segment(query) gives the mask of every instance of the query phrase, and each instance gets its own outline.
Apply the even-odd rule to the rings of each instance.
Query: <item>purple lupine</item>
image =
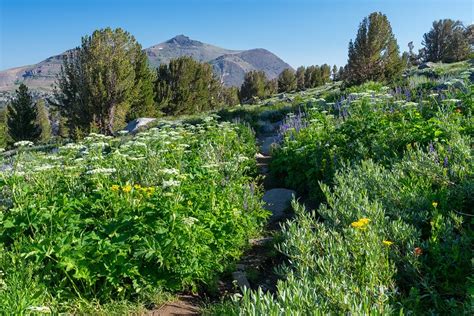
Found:
[[[405,95],[406,101],[411,101],[411,93],[409,89],[407,87],[405,90]]]
[[[429,145],[429,152],[431,153],[435,153],[435,150],[433,142],[430,142]]]
[[[446,168],[450,167],[449,166],[449,161],[447,156],[445,156],[443,163],[443,167]]]

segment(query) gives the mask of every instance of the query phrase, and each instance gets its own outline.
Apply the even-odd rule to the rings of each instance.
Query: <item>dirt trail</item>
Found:
[[[273,215],[270,218],[267,226],[265,235],[257,239],[250,241],[251,247],[244,255],[236,266],[236,271],[232,273],[232,279],[221,281],[219,287],[221,293],[228,293],[236,290],[235,283],[239,288],[248,287],[255,289],[259,287],[266,291],[275,292],[276,288],[277,277],[273,272],[273,267],[281,263],[282,259],[275,254],[273,243],[273,233],[280,229],[280,223],[284,221],[292,215],[287,212],[290,208],[293,195],[297,195],[294,191],[280,187],[282,180],[274,177],[270,172],[269,168],[272,157],[271,152],[273,144],[277,142],[277,135],[278,125],[276,124],[272,128],[272,132],[260,135],[257,139],[259,144],[260,150],[256,157],[259,174],[263,176],[264,197],[263,198],[266,204],[266,208],[271,211]],[[166,303],[158,309],[150,311],[147,315],[160,316],[170,316],[181,315],[185,316],[200,315],[199,303],[199,299],[191,296],[179,296],[177,301]]]

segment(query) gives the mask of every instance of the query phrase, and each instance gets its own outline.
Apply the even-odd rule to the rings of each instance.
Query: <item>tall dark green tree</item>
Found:
[[[280,74],[278,78],[278,92],[290,92],[296,90],[297,84],[295,73],[292,69],[287,68],[283,70]]]
[[[241,87],[239,96],[242,103],[254,103],[260,99],[263,99],[267,94],[266,87],[267,81],[265,73],[262,71],[258,71],[254,70],[254,71],[247,72],[244,78],[244,81]]]
[[[338,72],[338,69],[336,65],[333,65],[331,73],[332,79],[333,81],[337,81],[338,80],[337,76]]]
[[[8,142],[7,140],[8,136],[7,123],[7,112],[5,108],[1,108],[3,109],[0,109],[0,148],[4,148],[6,147]]]
[[[214,109],[221,106],[222,98],[219,96],[222,91],[222,85],[215,76],[210,65],[193,60],[191,57],[184,56],[171,60],[168,65],[164,64],[160,65],[157,72],[157,78],[155,86],[156,96],[156,100],[159,108],[165,115],[173,115],[199,113],[203,111]]]
[[[133,36],[120,28],[116,29],[107,28],[95,31],[91,36],[82,37],[82,46],[67,53],[57,83],[54,105],[59,109],[61,116],[67,119],[68,129],[72,138],[77,138],[95,129],[103,134],[111,134],[117,129],[124,125],[128,114],[132,111],[132,117],[145,112],[153,106],[152,74],[146,65],[146,56],[142,49]]]
[[[300,91],[304,90],[305,88],[305,67],[303,66],[301,66],[297,68],[296,72],[297,90]]]
[[[317,71],[315,66],[310,66],[306,68],[305,73],[304,80],[305,84],[305,88],[308,89],[314,87],[314,83],[313,76],[316,72]]]
[[[380,80],[389,80],[400,74],[403,68],[403,64],[399,52],[398,45],[386,15],[378,12],[374,12],[367,17],[361,22],[355,41],[351,40],[349,44],[348,62],[345,75],[345,79],[348,84],[359,84],[371,80],[375,81]]]
[[[35,105],[26,85],[21,84],[16,91],[16,96],[8,106],[7,109],[7,126],[9,139],[14,142],[25,140],[36,142],[38,140],[41,134],[41,130],[37,122],[37,110]]]
[[[52,135],[52,130],[51,123],[48,110],[46,107],[45,102],[44,100],[38,100],[36,103],[37,114],[37,118],[36,121],[41,131],[41,133],[38,140],[44,143],[50,140]]]
[[[463,60],[467,58],[470,52],[470,45],[466,30],[462,22],[449,19],[444,19],[442,20],[434,21],[430,31],[424,34],[422,43],[424,47],[422,51],[424,61],[439,62],[454,62]]]
[[[266,98],[271,96],[277,93],[278,91],[278,79],[276,78],[270,80],[266,80],[266,78],[265,77],[266,82],[265,83],[265,90],[263,98]]]
[[[135,74],[134,93],[137,95],[132,99],[129,112],[127,114],[127,121],[129,121],[141,117],[156,117],[160,115],[160,112],[155,102],[155,94],[154,85],[156,78],[155,72],[151,71],[148,62],[148,58],[144,52],[137,54],[137,59],[135,63]]]

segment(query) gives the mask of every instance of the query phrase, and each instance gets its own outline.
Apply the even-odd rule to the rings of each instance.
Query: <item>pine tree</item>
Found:
[[[381,13],[372,13],[361,22],[355,41],[350,40],[349,47],[349,55],[345,79],[348,84],[359,84],[371,80],[375,81],[380,80],[388,80],[400,74],[403,68],[398,46],[387,17]]]
[[[287,68],[281,72],[278,78],[278,92],[290,92],[295,90],[297,86],[297,82],[295,74],[293,70]]]
[[[320,80],[321,83],[320,84],[322,85],[330,81],[331,73],[331,67],[327,64],[323,64],[320,68],[321,79]]]
[[[155,72],[150,71],[147,55],[143,52],[138,53],[137,61],[135,63],[135,89],[136,96],[132,99],[129,113],[127,115],[127,122],[140,117],[155,117],[159,116],[159,111],[155,102],[155,96],[154,83],[156,79]]]
[[[247,73],[244,78],[244,81],[241,87],[239,96],[242,103],[254,103],[260,99],[262,99],[268,94],[270,86],[267,86],[267,81],[265,73],[262,71],[258,71],[254,70]]]
[[[266,80],[265,84],[265,92],[263,98],[266,98],[271,96],[277,93],[278,91],[278,81],[275,77],[275,79],[268,80],[267,81],[265,77],[264,80]]]
[[[306,68],[305,73],[305,78],[304,80],[306,89],[313,88],[314,86],[313,74],[316,72],[315,66],[310,66]]]
[[[160,110],[167,115],[191,114],[213,109],[222,106],[222,97],[219,96],[222,92],[222,86],[219,80],[215,76],[210,65],[206,63],[201,63],[187,56],[183,56],[176,59],[172,59],[168,65],[161,64],[157,71],[157,79],[155,85],[156,101]]]
[[[299,66],[301,67],[298,67],[296,72],[297,90],[299,91],[303,91],[305,88],[305,67],[303,66]]]
[[[220,95],[221,101],[221,103],[225,106],[233,106],[238,105],[240,101],[239,98],[239,92],[237,87],[223,87]]]
[[[37,117],[37,110],[33,102],[32,96],[31,96],[26,85],[20,84],[19,88],[17,89],[15,98],[7,107],[7,121],[8,135],[11,142],[15,142],[25,140],[36,142],[39,138],[41,134],[41,130],[36,121]]]
[[[424,47],[423,52],[425,61],[438,62],[440,61],[445,62],[451,62],[460,61],[466,59],[470,52],[469,40],[464,25],[459,21],[448,19],[433,21],[432,29],[429,32],[424,34],[422,43]]]
[[[41,133],[39,139],[39,141],[44,143],[50,140],[52,135],[52,129],[49,116],[48,109],[46,108],[44,100],[38,100],[36,104],[37,113],[37,117],[36,121],[38,126],[40,127]]]
[[[336,65],[333,65],[332,70],[332,80],[335,81],[339,80],[337,76],[338,72],[338,69]]]
[[[6,147],[8,142],[7,139],[8,135],[7,124],[7,111],[4,109],[0,109],[0,148],[4,148]]]
[[[77,138],[95,129],[104,134],[112,134],[114,130],[123,126],[131,109],[133,110],[131,116],[145,113],[153,106],[152,76],[146,66],[146,56],[133,36],[119,28],[114,30],[107,28],[95,31],[91,36],[83,37],[81,46],[71,51],[66,56],[57,83],[54,105],[58,108],[62,116],[68,120],[68,129],[72,137]]]

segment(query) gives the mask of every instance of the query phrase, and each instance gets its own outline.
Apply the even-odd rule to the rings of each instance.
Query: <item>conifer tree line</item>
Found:
[[[390,81],[400,76],[405,67],[425,62],[454,62],[473,57],[474,37],[474,25],[465,26],[459,21],[447,19],[434,21],[431,29],[423,35],[422,49],[415,54],[413,42],[408,43],[409,51],[400,55],[399,47],[387,16],[379,12],[374,12],[361,21],[355,39],[349,42],[347,63],[344,67],[330,66],[326,64],[284,70],[277,78],[269,80],[263,71],[251,71],[246,73],[242,87],[226,87],[214,74],[210,65],[198,62],[189,57],[178,57],[154,70],[149,67],[147,57],[141,46],[131,34],[121,29],[108,28],[95,31],[92,35],[83,37],[80,46],[66,53],[61,71],[57,79],[53,98],[44,101],[34,102],[26,86],[20,85],[13,100],[6,109],[0,110],[0,148],[23,139],[37,142],[47,142],[53,134],[75,139],[83,137],[91,132],[98,132],[109,135],[124,127],[127,122],[139,117],[157,117],[163,115],[174,115],[191,114],[239,104],[254,103],[277,93],[300,91],[323,85],[331,80],[344,82],[345,86],[356,85],[368,81]]]

